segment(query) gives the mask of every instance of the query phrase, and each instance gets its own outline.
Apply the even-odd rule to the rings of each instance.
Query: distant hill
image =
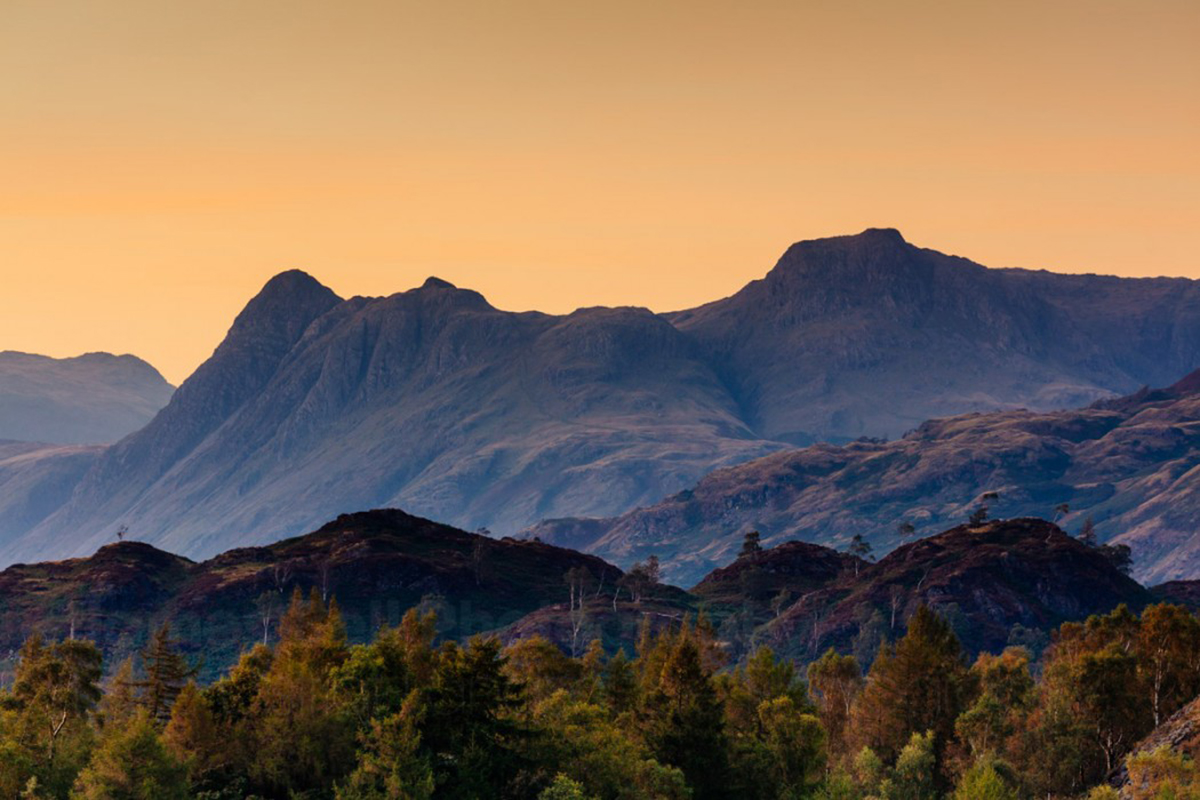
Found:
[[[174,389],[151,365],[131,355],[117,356],[105,353],[91,353],[77,357],[60,359],[11,351],[0,352],[0,439],[59,444],[96,444],[113,442],[142,427],[168,402]]]
[[[225,340],[148,425],[99,454],[62,503],[63,469],[36,508],[4,486],[32,486],[28,470],[47,471],[31,457],[0,472],[0,563],[88,554],[125,525],[141,539],[194,558],[296,534],[348,510],[395,505],[467,528],[508,535],[546,518],[616,516],[678,492],[713,471],[813,441],[897,435],[933,415],[1022,406],[1044,411],[1163,383],[1200,363],[1200,291],[1196,282],[1179,279],[1128,279],[991,269],[909,244],[894,230],[870,230],[860,234],[792,245],[769,274],[730,297],[689,311],[661,315],[637,308],[587,308],[562,316],[501,311],[474,292],[431,277],[422,287],[388,297],[342,299],[308,275],[292,271],[273,278],[236,319]],[[717,516],[684,525],[713,524],[722,536],[736,536],[753,491]],[[688,543],[692,580],[729,555],[719,545]],[[945,525],[970,499],[957,497],[923,526]],[[814,461],[800,470],[804,481],[816,480],[824,466]],[[606,551],[621,559],[643,547],[632,543]],[[842,450],[814,450],[834,468]],[[773,528],[772,541],[809,530]]]
[[[1064,524],[1076,531],[1090,515],[1101,539],[1114,539],[1132,546],[1137,576],[1155,582],[1200,574],[1200,372],[1166,389],[1139,393],[1070,412],[1011,411],[968,415],[928,421],[897,441],[812,445],[712,473],[693,487],[653,505],[614,518],[550,520],[527,532],[550,542],[595,553],[622,565],[654,553],[664,560],[667,577],[687,585],[736,552],[744,531],[757,528],[768,545],[794,538],[841,548],[857,533],[863,535],[879,552],[966,520],[988,491],[999,497],[984,501],[998,517],[1053,516],[1061,503],[1070,505]]]

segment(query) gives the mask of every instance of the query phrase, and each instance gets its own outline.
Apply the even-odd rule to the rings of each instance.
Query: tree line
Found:
[[[734,665],[705,615],[655,628],[645,616],[634,652],[608,655],[595,640],[575,658],[544,638],[532,637],[505,646],[494,637],[438,642],[434,614],[413,609],[366,644],[350,645],[335,602],[315,592],[293,595],[273,645],[258,644],[218,681],[202,688],[164,625],[135,659],[120,664],[106,681],[100,651],[88,641],[27,639],[11,686],[0,693],[0,798],[88,800],[286,800],[466,800],[478,798],[534,798],[538,800],[800,800],[1016,800],[1020,798],[1116,798],[1106,781],[1123,766],[1133,780],[1134,798],[1200,798],[1200,776],[1191,760],[1165,750],[1129,755],[1138,740],[1200,693],[1200,621],[1183,607],[1156,604],[1138,615],[1125,608],[1060,627],[1037,662],[1021,647],[968,660],[950,625],[927,606],[917,609],[899,640],[883,643],[865,675],[854,656],[829,651],[802,670],[762,646]]]

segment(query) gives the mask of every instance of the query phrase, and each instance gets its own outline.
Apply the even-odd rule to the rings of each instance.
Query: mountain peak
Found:
[[[447,281],[434,276],[429,276],[421,286],[422,289],[456,289],[457,287],[453,284]]]
[[[251,299],[236,319],[231,330],[231,334],[247,328],[255,328],[264,324],[303,328],[313,319],[341,301],[340,297],[313,277],[298,269],[293,269],[278,274],[270,279],[255,297]],[[299,332],[290,333],[293,342]]]
[[[859,234],[846,237],[852,239],[860,239],[870,241],[889,242],[901,244],[908,244],[898,229],[888,227],[886,228],[867,228]]]
[[[270,298],[318,293],[333,293],[316,279],[301,269],[290,269],[277,274],[267,281],[255,299],[266,297]]]

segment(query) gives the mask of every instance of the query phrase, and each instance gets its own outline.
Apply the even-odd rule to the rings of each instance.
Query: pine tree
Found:
[[[647,739],[658,761],[680,768],[698,800],[721,797],[729,772],[724,712],[709,672],[704,667],[700,647],[686,629],[671,644],[657,680],[647,698],[644,711]]]
[[[763,549],[760,542],[761,538],[761,534],[755,529],[744,534],[743,543],[738,555],[738,559],[747,558],[751,558],[763,552]]]
[[[464,649],[452,641],[444,644],[438,653],[438,666],[431,686],[426,693],[427,722],[422,728],[425,745],[432,757],[438,798],[459,799],[505,795],[527,765],[522,750],[531,733],[520,717],[526,703],[521,688],[510,679],[505,670],[505,660],[498,639],[475,636]]]
[[[1095,524],[1093,518],[1089,515],[1084,521],[1077,539],[1088,547],[1095,548],[1098,544],[1098,539]]]
[[[151,719],[160,725],[165,725],[177,696],[191,677],[197,673],[198,668],[191,666],[178,650],[179,641],[171,637],[169,622],[164,622],[154,633],[149,644],[139,653],[145,678],[132,684],[140,690],[139,701],[147,710]]]
[[[960,645],[950,626],[926,606],[921,606],[910,620],[907,633],[894,647],[883,646],[871,670],[865,687],[855,704],[851,731],[860,744],[870,746],[887,760],[899,754],[911,735],[929,731],[938,750],[953,736],[955,720],[964,708],[968,696],[969,680]]]

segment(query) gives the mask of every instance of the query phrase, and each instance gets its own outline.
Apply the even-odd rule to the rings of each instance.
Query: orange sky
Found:
[[[345,296],[403,291],[432,274],[480,290],[499,308],[565,311],[580,305],[638,304],[665,311],[724,296],[766,271],[790,241],[883,226],[899,227],[910,241],[992,264],[1138,275],[1200,275],[1200,4],[1192,0],[708,2],[461,0],[413,3],[360,0],[4,0],[0,19],[0,348],[63,355],[98,349],[141,354],[177,383],[210,353],[241,306],[272,273],[303,268]]]

